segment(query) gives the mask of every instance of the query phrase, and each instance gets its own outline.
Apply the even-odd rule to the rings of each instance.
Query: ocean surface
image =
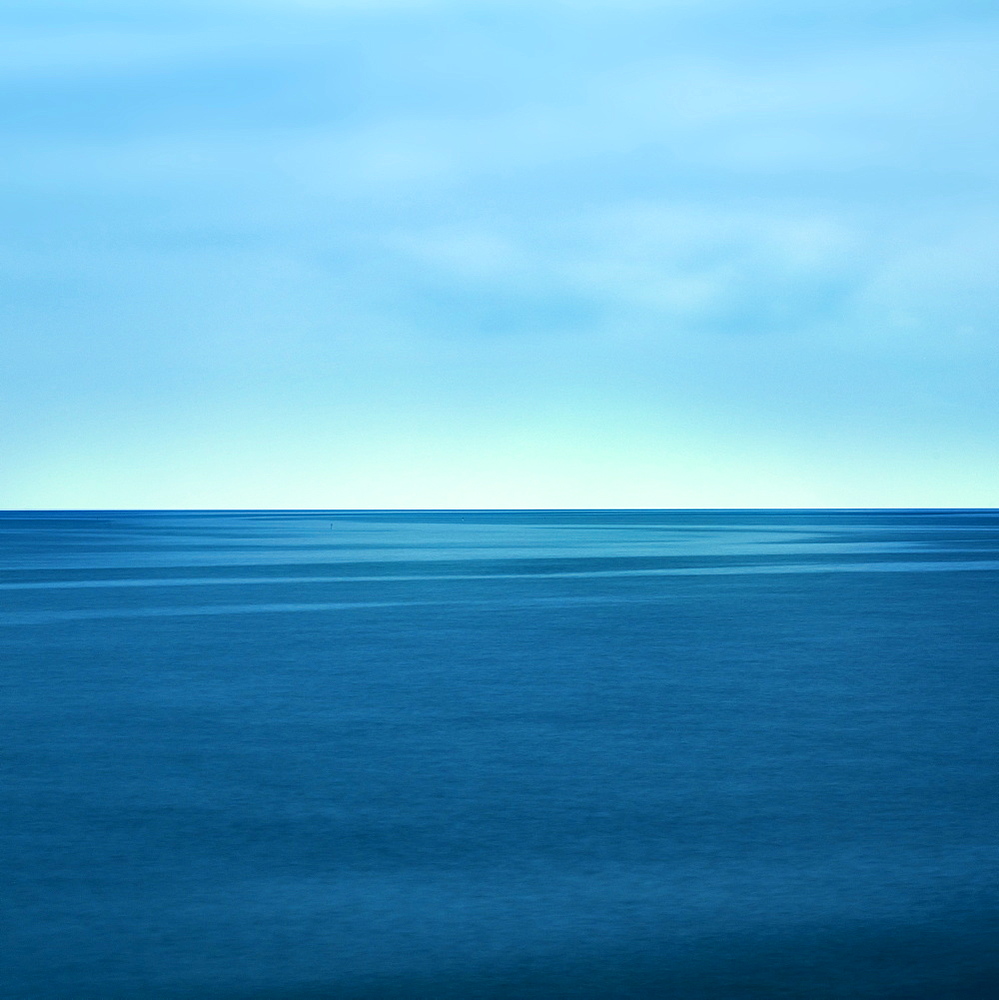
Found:
[[[440,1000],[567,998],[574,1000],[834,1000],[996,1000],[999,990],[999,519],[997,511],[249,512],[8,512],[0,514],[0,650],[3,684],[3,779],[0,821],[5,929],[0,996],[17,1000]]]

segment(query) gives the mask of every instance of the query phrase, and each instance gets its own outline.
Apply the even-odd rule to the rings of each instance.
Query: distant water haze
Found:
[[[3,904],[9,919],[0,995],[11,1000],[372,1000],[563,998],[567,1000],[775,1000],[994,1000],[999,982],[999,684],[999,514],[990,510],[6,512],[0,515],[0,638],[5,680],[5,761],[0,841],[10,877]]]

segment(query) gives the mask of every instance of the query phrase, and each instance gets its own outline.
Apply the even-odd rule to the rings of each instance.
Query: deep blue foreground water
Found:
[[[7,912],[2,997],[33,1000],[425,1000],[471,998],[996,1000],[999,976],[999,513],[986,511],[770,512],[434,512],[0,513],[0,651],[2,655],[4,780],[0,827]]]

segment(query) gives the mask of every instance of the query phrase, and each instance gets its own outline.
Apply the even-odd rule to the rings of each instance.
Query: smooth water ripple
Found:
[[[249,512],[8,512],[0,514],[0,650],[5,674],[4,797],[0,818],[8,930],[0,995],[15,1000],[330,1000],[510,998],[987,1000],[999,996],[999,513],[992,511],[625,511]]]

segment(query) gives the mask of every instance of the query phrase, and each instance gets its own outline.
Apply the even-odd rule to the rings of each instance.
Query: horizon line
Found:
[[[751,512],[870,512],[883,511],[906,512],[999,512],[999,507],[965,506],[874,506],[867,506],[719,507],[456,507],[344,507],[150,507],[116,508],[92,507],[0,508],[0,514],[123,513],[317,513],[330,514],[377,513],[568,513],[631,512],[660,513]]]

